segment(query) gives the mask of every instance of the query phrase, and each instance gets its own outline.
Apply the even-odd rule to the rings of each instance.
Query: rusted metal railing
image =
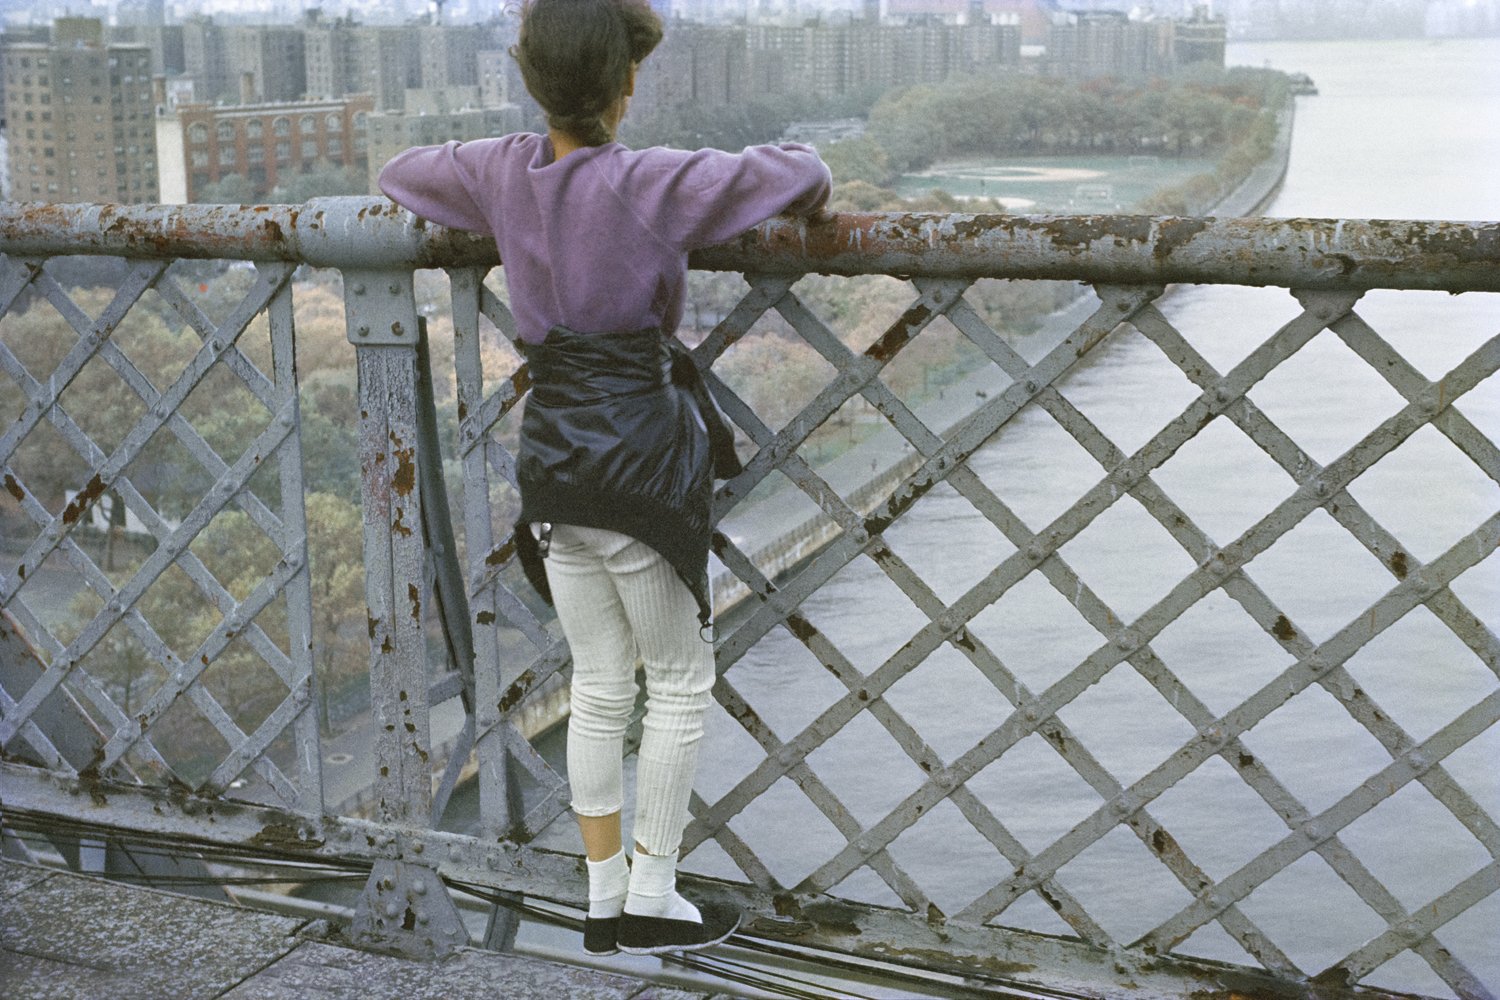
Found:
[[[699,884],[749,908],[752,934],[952,971],[1110,996],[1351,993],[1387,962],[1413,956],[1460,997],[1492,997],[1498,988],[1442,943],[1443,927],[1498,897],[1500,830],[1482,792],[1453,776],[1443,762],[1500,721],[1500,692],[1493,690],[1419,738],[1378,708],[1347,668],[1352,657],[1415,608],[1424,607],[1493,674],[1500,669],[1495,609],[1467,607],[1452,583],[1496,550],[1500,511],[1424,562],[1364,508],[1347,487],[1418,432],[1436,432],[1492,482],[1500,482],[1497,443],[1456,405],[1500,369],[1500,337],[1488,338],[1435,380],[1421,373],[1359,314],[1367,289],[1500,292],[1500,225],[1342,220],[844,215],[812,225],[780,220],[692,258],[695,268],[743,272],[750,288],[692,353],[750,449],[744,473],[719,488],[714,516],[722,523],[773,473],[793,482],[830,527],[787,575],[719,532],[714,554],[751,594],[719,640],[717,700],[761,751],[724,795],[694,800],[684,853],[714,842],[742,876]],[[382,200],[325,198],[298,207],[0,206],[0,321],[20,325],[30,310],[55,310],[74,335],[39,372],[21,333],[0,332],[0,364],[17,405],[0,439],[8,524],[30,524],[0,565],[0,810],[370,868],[353,926],[357,938],[416,955],[442,953],[468,940],[443,880],[576,904],[586,896],[579,858],[532,841],[567,810],[567,785],[517,723],[529,701],[566,678],[568,648],[509,571],[513,552],[493,503],[515,480],[500,431],[528,388],[525,369],[485,370],[515,326],[493,280],[493,242],[424,226]],[[340,816],[325,790],[313,652],[316,641],[295,349],[297,266],[341,271],[347,335],[356,355],[366,620],[341,624],[368,633],[372,722],[360,749],[376,762],[370,814]],[[1328,330],[1400,396],[1395,411],[1332,461],[1317,463],[1251,399],[1249,390]],[[1243,570],[1320,510],[1380,562],[1377,598],[1318,641]],[[1241,739],[1283,703],[1318,685],[1389,757],[1348,794],[1323,808],[1306,805]],[[1473,838],[1490,860],[1414,907],[1398,898],[1344,841],[1350,826],[1415,782]],[[1234,425],[1292,480],[1292,490],[1231,541],[1219,545],[1153,477],[1214,420]],[[1192,385],[1184,410],[1127,453],[1059,389],[1066,374],[1124,329],[1148,338]],[[1227,711],[1212,710],[1152,644],[1211,594],[1231,599],[1291,662]],[[1241,904],[1307,856],[1318,856],[1383,925],[1325,968],[1302,968]],[[975,453],[1024,413],[1047,413],[1103,470],[1040,529],[1029,528],[972,467]],[[1192,566],[1141,614],[1119,615],[1070,565],[1062,548],[1129,496],[1190,556]],[[1225,765],[1284,823],[1284,833],[1227,875],[1211,876],[1152,811],[1166,793],[1207,764]],[[1125,783],[1063,718],[1079,696],[1124,664],[1164,696],[1193,735],[1145,775]],[[1026,579],[1042,579],[1097,632],[1098,644],[1045,690],[1030,690],[971,625]],[[1138,938],[1118,941],[1059,872],[1117,831],[1137,839],[1190,900]],[[1038,850],[1023,845],[1002,802],[987,800],[972,779],[1035,734],[1044,738],[1098,797],[1098,806]],[[888,542],[886,534],[939,485],[963,498],[1008,541],[979,581],[947,601]],[[829,362],[835,374],[780,430],[770,427],[716,376],[715,363],[769,313]],[[1277,286],[1291,291],[1294,316],[1223,373],[1157,307],[1169,283]],[[801,611],[846,566],[868,556],[924,619],[885,661],[863,670]],[[962,754],[944,754],[884,696],[944,647],[972,665],[1008,706]],[[988,391],[952,426],[930,427],[881,379],[893,360],[941,316],[987,359]],[[778,734],[726,673],[776,629],[790,631],[844,692],[795,733]],[[938,806],[955,808],[1006,874],[945,915],[891,846]],[[976,278],[1084,281],[1098,298],[1039,359],[1028,361],[965,297]],[[873,821],[861,821],[810,759],[848,726],[873,719],[921,772],[921,783]],[[414,271],[443,268],[451,294],[464,560],[448,523]],[[795,884],[782,884],[731,822],[788,777],[833,828],[841,842]],[[895,276],[912,284],[911,302],[865,350],[853,351],[801,300],[794,285],[806,273]],[[901,437],[907,457],[856,493],[836,488],[799,448],[856,396]],[[114,336],[146,295],[196,341],[164,388],[145,376]],[[183,404],[225,374],[259,403],[259,420],[236,455],[221,455]],[[210,523],[235,511],[275,548],[251,580],[222,581],[201,551]],[[165,642],[142,597],[171,578],[218,619],[190,651]],[[210,688],[209,673],[231,648],[272,672],[286,690],[275,706],[252,714]],[[102,364],[114,373],[137,414],[106,443],[81,425],[76,381]],[[107,497],[137,523],[148,553],[125,575],[99,564],[85,526]],[[218,320],[198,305],[183,261],[252,261],[254,281]],[[120,257],[125,267],[102,311],[90,314],[56,273],[58,257]],[[209,487],[169,518],[146,445],[168,439]],[[187,777],[167,749],[185,712],[223,743],[204,776]],[[88,469],[62,502],[24,442],[44,436]],[[156,672],[155,691],[135,703],[97,669],[128,647]],[[1032,892],[1053,908],[1068,934],[1040,936],[1005,928],[1007,909]],[[1204,927],[1217,928],[1258,964],[1239,968],[1173,951]],[[479,826],[465,833],[440,828],[454,789],[471,774],[478,788]],[[62,625],[43,582],[68,572],[90,596],[74,624]],[[840,897],[840,885],[863,868],[877,876],[893,903],[876,907]],[[463,721],[440,749],[431,709],[457,699]],[[423,623],[440,603],[446,657]]]

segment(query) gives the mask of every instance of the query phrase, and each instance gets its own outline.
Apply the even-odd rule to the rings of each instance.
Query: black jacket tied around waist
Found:
[[[733,448],[733,435],[685,347],[654,328],[625,333],[581,334],[558,325],[541,344],[523,345],[533,383],[522,420],[517,470],[522,506],[515,535],[518,555],[531,583],[550,604],[551,597],[537,543],[528,526],[534,523],[569,524],[617,531],[646,543],[666,559],[697,599],[702,624],[712,617],[707,573],[713,480],[736,476],[742,468]]]

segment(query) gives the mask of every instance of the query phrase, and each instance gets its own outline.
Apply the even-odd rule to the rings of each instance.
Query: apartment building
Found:
[[[1177,65],[1184,66],[1196,63],[1206,63],[1219,66],[1225,65],[1228,29],[1226,18],[1212,16],[1208,4],[1195,5],[1191,17],[1173,22],[1173,59]]]
[[[977,72],[1004,66],[1019,67],[1021,36],[1019,25],[976,18],[972,23],[947,24],[934,19],[908,25],[861,22],[793,27],[752,25],[746,29],[750,91],[762,93],[806,93],[823,99],[920,83],[940,81],[951,75]]]
[[[1173,22],[1132,20],[1123,12],[1105,11],[1077,13],[1067,22],[1054,25],[1047,49],[1045,65],[1048,75],[1087,79],[1109,77],[1123,79],[1137,79],[1164,74],[1172,69]]]
[[[689,102],[709,109],[744,104],[752,95],[745,27],[716,27],[675,21],[668,28],[660,45],[639,71],[632,105],[640,114]]]
[[[193,15],[185,19],[182,25],[184,70],[187,76],[193,80],[195,98],[200,101],[214,101],[237,93],[238,81],[232,80],[228,60],[226,35],[222,26],[215,24],[211,16]]]
[[[360,92],[364,81],[361,70],[357,26],[349,16],[325,21],[319,12],[309,11],[303,30],[307,98],[332,98]]]
[[[49,42],[6,43],[0,50],[0,76],[4,76],[4,117],[8,130],[7,167],[12,197],[18,200],[125,203],[152,202],[159,196],[150,50],[143,46],[105,44],[102,22],[87,18],[61,18],[54,22]]]
[[[307,91],[304,35],[301,27],[281,26],[237,26],[225,28],[226,68],[242,102],[275,102],[301,100]]]
[[[478,107],[479,91],[475,88],[414,89],[405,97],[405,111],[376,113],[369,116],[368,182],[370,194],[380,194],[376,181],[380,168],[398,153],[413,146],[436,145],[455,139],[465,141],[497,136],[520,130],[523,126],[521,109],[515,105],[485,108]]]

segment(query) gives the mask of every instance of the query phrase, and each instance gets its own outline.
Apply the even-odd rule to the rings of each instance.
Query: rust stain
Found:
[[[476,624],[486,625],[494,623],[496,619],[495,613],[487,611],[481,611],[476,616]]]
[[[748,729],[753,731],[762,730],[766,728],[764,723],[756,711],[746,703],[741,703],[729,712]]]
[[[1408,576],[1409,570],[1407,554],[1403,551],[1397,551],[1391,555],[1389,562],[1389,566],[1398,579],[1404,580]]]
[[[297,827],[289,823],[269,823],[247,840],[249,845],[260,847],[267,847],[279,850],[311,851],[323,846],[324,840],[304,838]]]
[[[861,930],[858,921],[861,915],[859,910],[849,905],[833,901],[820,901],[815,903],[810,903],[802,908],[802,915],[821,930],[836,933],[858,934]]]
[[[1275,636],[1283,641],[1291,641],[1297,637],[1297,633],[1285,615],[1279,615],[1273,626],[1272,631]]]
[[[420,589],[414,584],[408,583],[408,596],[411,606],[411,615],[414,620],[420,621],[421,617],[421,602]]]
[[[1255,764],[1255,759],[1252,754],[1245,752],[1241,752],[1238,756],[1237,763],[1240,768],[1249,768]]]
[[[12,474],[7,473],[4,479],[4,485],[8,492],[19,502],[24,502],[25,496],[24,490]]]
[[[378,620],[371,616],[367,612],[367,626],[369,639],[373,640],[375,635],[378,623]]]
[[[920,329],[934,313],[933,307],[924,302],[918,302],[911,307],[894,323],[864,352],[866,356],[883,363],[888,361],[915,336],[916,331]]]
[[[785,624],[795,637],[804,642],[810,641],[819,634],[818,629],[800,613],[794,612],[786,617]]]
[[[884,516],[870,516],[865,519],[864,528],[871,538],[881,535],[888,527],[936,485],[939,480],[936,475],[932,478],[915,482],[902,493],[890,499],[890,512]],[[950,464],[958,464],[956,456]]]
[[[1152,236],[1150,218],[1142,216],[1080,216],[1053,218],[1039,224],[1042,233],[1050,238],[1055,249],[1076,254],[1087,253],[1095,241],[1110,239],[1123,243],[1149,243]]]
[[[1159,856],[1169,853],[1180,853],[1179,845],[1172,836],[1162,829],[1157,829],[1151,834],[1150,841],[1152,851]]]
[[[1163,260],[1209,227],[1212,221],[1204,218],[1171,218],[1163,221],[1159,227],[1152,255],[1159,260]]]
[[[521,674],[513,684],[509,686],[498,704],[498,709],[502,714],[510,711],[524,696],[534,679],[534,672],[528,669]]]
[[[393,449],[397,460],[397,468],[392,478],[392,488],[400,495],[409,495],[415,486],[415,480],[416,468],[413,460],[414,448],[397,448]]]
[[[497,566],[509,561],[515,553],[515,539],[514,534],[505,543],[491,550],[485,559],[485,564],[489,566]]]
[[[91,504],[101,496],[105,490],[105,486],[100,477],[97,473],[65,508],[62,515],[62,519],[65,524],[73,524]]]
[[[404,522],[404,508],[397,507],[395,512],[396,516],[391,529],[393,534],[399,535],[402,537],[410,537],[413,529]]]

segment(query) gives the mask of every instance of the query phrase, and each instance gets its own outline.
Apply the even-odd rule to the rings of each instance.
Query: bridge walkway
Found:
[[[419,961],[359,950],[340,942],[326,921],[275,914],[59,870],[0,860],[0,995],[10,1000],[209,1000],[376,1000],[399,997],[403,1000],[547,1000],[582,996],[595,1000],[725,1000],[726,995],[679,988],[634,977],[517,954],[462,948],[441,962]]]

